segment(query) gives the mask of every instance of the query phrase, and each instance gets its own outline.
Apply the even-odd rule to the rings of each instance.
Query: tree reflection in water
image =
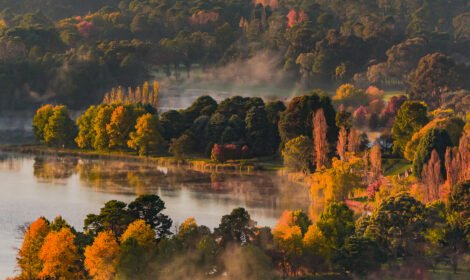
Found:
[[[10,171],[14,171],[18,172],[21,168],[21,166],[22,162],[20,161],[15,157],[11,154],[7,153],[0,153],[0,172],[1,170]]]
[[[78,160],[77,158],[69,157],[35,157],[33,166],[34,172],[34,176],[41,182],[65,184],[65,180],[71,177],[75,173]]]
[[[254,208],[283,209],[302,209],[307,211],[309,203],[308,188],[301,185],[290,182],[285,178],[268,172],[241,173],[237,172],[230,173],[202,172],[179,166],[158,166],[153,163],[129,161],[85,159],[80,159],[72,157],[36,157],[34,163],[34,175],[40,182],[49,182],[60,183],[76,173],[83,185],[91,188],[95,191],[110,193],[138,195],[163,192],[170,196],[177,196],[187,190],[192,197],[210,196],[211,200],[227,201],[244,204]]]

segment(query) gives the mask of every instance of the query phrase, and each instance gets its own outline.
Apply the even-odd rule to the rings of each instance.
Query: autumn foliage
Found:
[[[87,246],[84,254],[85,258],[84,265],[89,274],[94,278],[92,279],[103,280],[112,279],[116,273],[116,268],[118,263],[119,257],[119,253],[120,249],[115,237],[113,233],[109,231],[105,231],[99,233],[91,246]]]
[[[21,269],[20,279],[37,279],[43,268],[43,264],[39,257],[39,253],[43,245],[44,241],[50,230],[48,222],[43,218],[39,218],[31,224],[25,233],[24,240],[21,249],[19,250],[17,259],[19,268]]]
[[[43,263],[43,267],[41,272],[39,275],[40,278],[58,279],[75,279],[80,277],[80,270],[78,265],[79,257],[76,245],[74,244],[75,240],[75,236],[69,228],[66,227],[57,232],[50,232],[46,237],[43,245],[39,253],[39,258]]]
[[[328,127],[326,121],[323,109],[320,109],[315,112],[313,127],[314,127],[314,142],[315,148],[316,164],[317,168],[320,168],[326,166],[328,162],[328,154],[327,129]]]
[[[287,15],[288,23],[288,27],[291,28],[298,24],[299,24],[308,20],[308,15],[303,11],[302,10],[298,11],[291,9]]]
[[[135,239],[139,245],[145,248],[150,248],[154,243],[155,237],[155,233],[150,226],[151,225],[146,224],[144,220],[139,219],[131,223],[123,234],[120,239],[121,243],[123,243],[127,240],[131,238]]]

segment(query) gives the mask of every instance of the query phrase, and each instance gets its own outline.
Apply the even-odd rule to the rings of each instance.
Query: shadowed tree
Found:
[[[245,244],[250,243],[253,238],[254,234],[254,230],[256,223],[251,218],[248,212],[243,208],[236,208],[228,215],[223,216],[220,223],[218,227],[214,229],[214,233],[216,237],[221,239],[219,240],[224,247],[230,243]]]
[[[156,233],[159,239],[171,234],[170,229],[172,224],[172,220],[168,216],[161,213],[165,209],[165,204],[158,195],[144,195],[138,197],[132,202],[128,206],[130,214],[137,219],[141,219],[153,229]]]

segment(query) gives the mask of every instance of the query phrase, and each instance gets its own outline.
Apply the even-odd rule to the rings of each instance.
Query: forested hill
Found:
[[[372,85],[382,88],[407,89],[411,96],[434,103],[426,94],[433,92],[431,98],[439,100],[442,93],[468,88],[470,49],[470,4],[468,0],[260,0],[202,0],[196,1],[178,0],[54,0],[0,0],[0,109],[34,109],[45,102],[62,103],[73,109],[80,109],[101,101],[105,92],[116,86],[134,86],[157,76],[173,81],[189,80],[194,69],[212,70],[217,80],[218,71],[229,64],[234,74],[276,71],[275,79],[259,79],[259,83],[269,82],[287,87],[299,87],[305,90],[321,87],[335,88],[340,84],[349,82],[361,87]],[[430,63],[437,66],[426,72],[429,67],[418,68],[418,61],[429,54],[422,64]],[[423,86],[415,83],[423,74],[433,78]],[[232,64],[241,61],[251,61],[246,64]],[[269,62],[269,67],[258,67]]]

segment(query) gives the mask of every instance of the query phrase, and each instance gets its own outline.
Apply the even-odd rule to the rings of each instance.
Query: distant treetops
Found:
[[[145,81],[142,87],[138,86],[133,90],[131,86],[126,90],[121,87],[116,88],[112,88],[110,92],[109,92],[104,95],[103,104],[124,103],[136,103],[149,104],[155,108],[159,108],[159,89],[160,91],[159,83],[156,81],[153,82],[152,89],[148,83],[149,82]]]

